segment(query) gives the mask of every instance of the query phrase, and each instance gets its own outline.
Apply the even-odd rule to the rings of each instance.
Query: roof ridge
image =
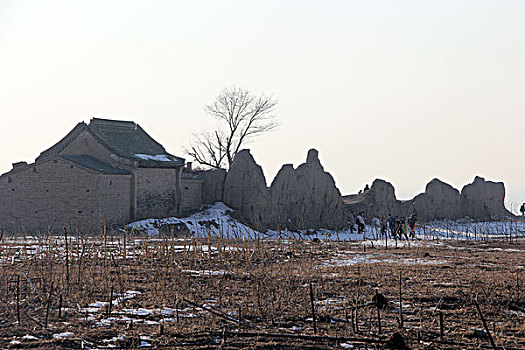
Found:
[[[68,133],[60,140],[52,146],[41,152],[39,156],[35,160],[36,163],[42,160],[42,158],[49,154],[52,150],[56,150],[55,155],[58,155],[59,152],[66,148],[69,144],[75,140],[74,136],[79,134],[83,130],[88,129],[86,123],[82,121],[82,122],[77,123],[77,125]]]
[[[99,118],[92,118],[89,125],[105,125],[109,126],[113,125],[126,126],[131,126],[136,127],[138,124],[132,121],[115,120],[111,119]]]

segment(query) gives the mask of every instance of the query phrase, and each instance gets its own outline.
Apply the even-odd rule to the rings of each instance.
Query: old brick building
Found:
[[[12,170],[0,176],[0,228],[10,232],[59,232],[65,227],[71,230],[78,229],[85,232],[98,230],[102,221],[105,226],[120,225],[135,220],[152,217],[165,217],[182,214],[199,208],[202,201],[202,182],[194,173],[185,167],[185,160],[167,153],[163,146],[150,137],[140,126],[132,122],[108,120],[95,118],[88,124],[81,122],[58,143],[41,153],[32,165],[24,162],[15,163]]]

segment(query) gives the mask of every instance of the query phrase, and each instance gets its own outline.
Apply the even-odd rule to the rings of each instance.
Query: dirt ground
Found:
[[[467,349],[487,348],[525,349],[525,242],[424,241],[389,242],[387,247],[380,241],[355,242],[276,240],[242,241],[207,239],[201,241],[171,237],[157,238],[100,235],[96,237],[73,236],[5,237],[0,241],[0,348],[76,349],[129,348],[251,349]]]

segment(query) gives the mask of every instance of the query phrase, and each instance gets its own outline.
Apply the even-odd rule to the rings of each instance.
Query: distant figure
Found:
[[[365,192],[369,190],[369,186],[367,183],[363,191],[364,192]]]
[[[400,238],[401,222],[397,216],[395,216],[394,219],[394,223],[393,238],[396,239],[397,239],[399,235],[399,239]]]
[[[407,232],[408,230],[407,219],[405,218],[401,218],[401,225],[400,236],[399,234],[400,239],[402,239],[401,235],[403,235],[405,237],[407,241],[409,240]]]
[[[351,211],[348,218],[348,222],[350,229],[350,233],[352,234],[354,230],[354,227],[356,223],[355,215],[353,211]]]
[[[393,218],[392,214],[389,214],[387,221],[389,231],[392,238],[394,237],[395,233],[394,229],[395,221],[394,216]]]
[[[365,227],[365,222],[363,216],[363,212],[361,212],[357,217],[358,233],[364,233]]]
[[[525,204],[524,202],[520,208],[520,211],[523,217],[524,216],[525,218]]]
[[[408,222],[410,230],[410,237],[413,238],[415,237],[415,230],[417,223],[417,218],[415,214],[413,214],[409,217]]]
[[[358,194],[361,194],[362,192],[362,190],[359,190]]]
[[[381,216],[380,219],[380,227],[381,237],[386,237],[387,231],[387,221],[385,217],[383,216]]]

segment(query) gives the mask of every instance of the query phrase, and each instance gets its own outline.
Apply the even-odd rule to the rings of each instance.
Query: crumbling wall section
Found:
[[[227,174],[226,170],[222,169],[210,169],[212,170],[199,171],[198,173],[199,177],[202,181],[202,204],[210,204],[216,202],[223,201],[224,182]]]

